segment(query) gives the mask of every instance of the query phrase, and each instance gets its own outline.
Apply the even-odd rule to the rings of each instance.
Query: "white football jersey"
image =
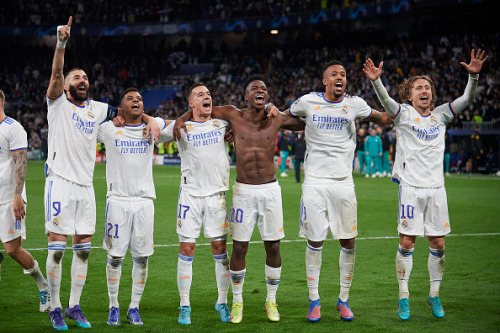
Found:
[[[106,167],[107,197],[115,196],[126,197],[156,198],[152,172],[154,145],[154,141],[152,135],[148,137],[144,136],[146,124],[132,125],[126,125],[123,127],[116,127],[111,120],[100,125],[99,127],[97,141],[105,144],[106,154]],[[165,128],[165,121],[160,118],[155,118],[161,128]]]
[[[443,167],[443,157],[445,146],[445,142],[444,138],[446,130],[446,123],[450,121],[454,116],[450,104],[446,103],[437,107],[427,116],[422,116],[411,105],[405,104],[400,104],[400,110],[393,120],[395,125],[397,142],[396,147],[396,156],[393,171],[393,178],[397,180],[416,187],[437,187],[444,186]]]
[[[305,181],[315,179],[344,179],[352,176],[352,169],[356,139],[355,119],[370,117],[372,110],[364,100],[355,96],[345,96],[340,102],[332,102],[325,99],[324,93],[312,92],[297,99],[290,107],[290,114],[303,118],[306,123],[305,131],[306,143],[306,154],[304,162],[305,176]]]
[[[15,172],[16,168],[12,153],[14,151],[27,149],[27,134],[22,125],[15,120],[7,116],[3,121],[0,122],[0,204],[12,201],[15,193]],[[22,198],[26,202],[25,186],[23,186]]]
[[[107,118],[112,116],[107,114],[115,111],[107,104],[90,100],[85,102],[83,106],[75,104],[69,101],[63,92],[60,96],[54,99],[47,97],[48,111],[48,151],[47,164],[52,171],[59,176],[75,183],[86,186],[92,185],[96,154],[97,132],[99,125]]]
[[[186,122],[187,134],[182,131],[182,137],[181,141],[177,143],[181,162],[181,188],[192,196],[206,196],[223,191],[229,190],[229,161],[227,147],[227,143],[224,139],[229,123],[220,119],[211,119],[203,122],[191,121]],[[173,129],[175,122],[168,125],[162,132],[160,138],[163,141],[171,141],[173,138]]]

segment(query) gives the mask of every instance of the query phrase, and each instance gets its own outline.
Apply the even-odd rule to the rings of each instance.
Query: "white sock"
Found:
[[[118,297],[119,287],[121,275],[121,267],[124,257],[114,257],[108,254],[108,258],[106,268],[106,272],[108,292],[109,299],[110,303],[109,304],[109,308],[114,307],[119,308]]]
[[[341,247],[339,258],[340,278],[340,289],[339,298],[342,302],[346,302],[349,297],[349,293],[352,282],[355,260],[355,247],[351,249]]]
[[[246,272],[246,268],[242,269],[244,270],[236,271],[230,270],[230,274],[232,285],[233,300],[233,304],[237,302],[243,302],[242,294],[244,281],[245,279]]]
[[[218,255],[213,255],[215,262],[215,272],[218,290],[218,299],[217,303],[222,304],[227,304],[227,296],[230,283],[229,264],[229,260],[227,250],[225,253]]]
[[[180,298],[180,306],[190,306],[190,290],[192,279],[192,263],[195,256],[185,256],[179,253],[177,271],[177,279],[178,287]]]
[[[439,297],[439,290],[442,279],[444,273],[445,259],[445,249],[437,249],[429,248],[430,251],[428,261],[428,269],[430,277],[430,288],[429,297]]]
[[[46,279],[44,277],[39,267],[38,261],[34,260],[34,267],[30,269],[27,270],[23,270],[26,275],[32,276],[35,280],[39,290],[46,290],[48,287],[48,283]]]
[[[281,270],[281,266],[279,267],[271,267],[267,265],[265,265],[266,284],[267,288],[267,293],[266,302],[268,301],[272,301],[276,302],[276,295],[278,287],[280,282]]]
[[[60,300],[60,289],[62,270],[62,260],[64,255],[66,243],[65,241],[55,241],[51,242],[48,242],[48,254],[46,264],[47,280],[51,294],[50,301],[50,310],[53,310],[58,307],[62,308]]]
[[[412,258],[412,254],[414,250],[414,248],[407,249],[399,246],[396,257],[396,269],[399,286],[399,298],[409,298],[409,293],[408,284],[413,264]]]
[[[148,257],[133,257],[133,261],[132,278],[133,278],[132,289],[131,304],[130,302],[129,308],[138,308],[141,300],[147,279],[148,273]]]
[[[71,270],[71,289],[69,303],[69,307],[72,308],[80,303],[80,299],[86,279],[88,268],[88,258],[91,247],[91,242],[84,242],[86,243],[74,244],[73,247],[73,256]]]
[[[307,281],[307,285],[309,290],[309,299],[313,301],[319,299],[319,290],[318,292],[319,284],[319,280],[321,268],[322,260],[322,247],[315,248],[307,244],[305,256]]]

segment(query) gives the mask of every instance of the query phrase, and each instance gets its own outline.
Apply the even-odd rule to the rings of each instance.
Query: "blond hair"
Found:
[[[3,90],[0,89],[0,97],[2,109],[4,107],[5,103],[5,95],[3,91]]]
[[[419,75],[421,76],[414,76],[406,80],[402,83],[400,84],[399,88],[399,92],[400,102],[403,103],[411,104],[409,100],[410,95],[411,93],[411,89],[413,84],[416,80],[421,79],[425,80],[430,84],[431,88],[432,95],[431,102],[433,104],[435,104],[437,96],[434,84],[432,80],[428,77],[424,75]]]

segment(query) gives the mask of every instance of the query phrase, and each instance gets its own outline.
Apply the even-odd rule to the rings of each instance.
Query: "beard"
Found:
[[[82,96],[78,91],[76,87],[75,86],[71,86],[70,85],[69,90],[71,96],[77,103],[82,104],[88,99],[89,95],[89,89],[87,89],[85,95]]]

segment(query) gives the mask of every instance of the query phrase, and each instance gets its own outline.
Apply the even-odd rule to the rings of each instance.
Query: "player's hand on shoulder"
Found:
[[[174,125],[173,132],[174,141],[180,141],[182,137],[182,131],[187,134],[187,128],[185,123],[182,119],[178,118],[177,118]]]
[[[267,116],[268,118],[277,117],[279,113],[280,115],[280,110],[272,103],[267,103],[265,107],[265,111],[267,112]]]
[[[117,127],[124,127],[125,123],[124,118],[122,116],[118,115],[112,120],[114,125]]]
[[[155,142],[158,142],[161,130],[157,122],[153,119],[151,119],[147,124],[146,129],[145,136],[148,137],[152,134]]]
[[[234,133],[231,127],[230,129],[228,129],[225,135],[225,140],[229,143],[233,144],[234,142]]]

